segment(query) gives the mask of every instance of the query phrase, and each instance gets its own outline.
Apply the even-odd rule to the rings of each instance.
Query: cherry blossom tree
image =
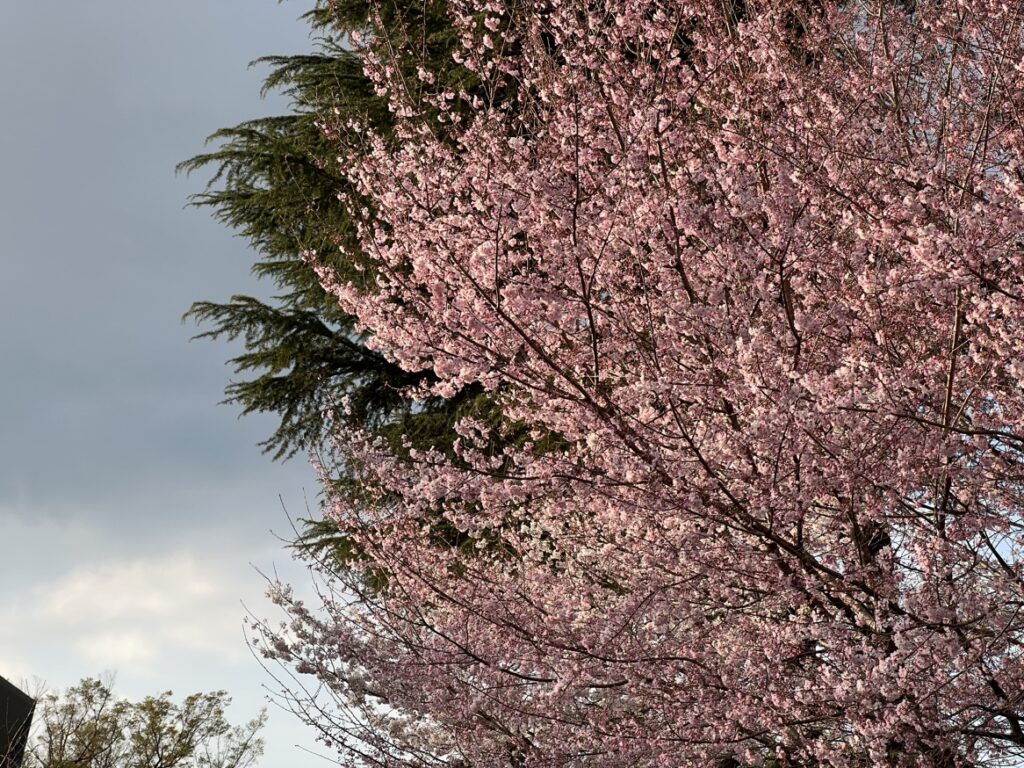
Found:
[[[330,514],[355,536],[364,557],[347,572],[324,576],[321,607],[306,607],[282,587],[275,594],[291,618],[280,628],[265,626],[264,650],[335,694],[342,710],[307,710],[323,733],[357,764],[396,766],[974,766],[1011,764],[1024,755],[1024,165],[1024,7],[994,0],[921,0],[916,3],[814,0],[456,0],[449,5],[461,41],[452,54],[486,83],[485,98],[434,85],[427,71],[414,83],[390,64],[387,39],[354,39],[397,120],[397,142],[350,121],[324,125],[328,135],[362,136],[361,151],[340,157],[371,280],[346,282],[322,266],[323,282],[387,358],[437,380],[417,395],[451,398],[467,386],[483,386],[501,406],[500,423],[463,418],[453,450],[406,452],[354,430],[337,435],[337,454],[366,491],[338,499]],[[437,546],[439,518],[470,545]]]

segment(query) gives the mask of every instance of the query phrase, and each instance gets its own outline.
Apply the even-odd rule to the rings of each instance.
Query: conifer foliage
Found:
[[[279,294],[270,302],[239,294],[225,302],[197,301],[185,316],[204,328],[198,337],[241,339],[245,351],[231,361],[241,378],[226,387],[227,402],[240,406],[243,413],[273,413],[281,421],[261,446],[277,460],[308,452],[319,453],[344,400],[344,423],[375,431],[399,450],[406,440],[425,448],[451,445],[455,419],[468,412],[493,418],[493,404],[480,387],[467,386],[454,399],[425,396],[416,389],[436,380],[429,370],[409,372],[369,347],[355,317],[323,288],[310,260],[365,286],[373,286],[373,266],[360,254],[354,216],[341,196],[353,189],[337,159],[347,138],[324,131],[328,121],[342,116],[362,121],[387,140],[394,141],[394,119],[387,101],[364,71],[364,55],[349,44],[349,36],[370,35],[389,44],[392,64],[402,76],[415,79],[419,71],[461,90],[473,91],[481,86],[475,74],[452,59],[451,50],[456,38],[444,1],[394,3],[379,8],[361,0],[329,3],[321,0],[304,15],[316,40],[315,53],[264,57],[253,64],[270,66],[263,93],[279,89],[291,99],[290,114],[247,121],[209,136],[213,149],[179,164],[180,172],[214,171],[205,191],[193,197],[193,205],[211,209],[216,217],[248,240],[259,257],[251,271],[274,285]],[[308,519],[296,543],[300,550],[326,554],[342,566],[357,554],[346,534],[332,521]],[[361,493],[358,485],[341,465],[336,467],[330,483],[335,492]],[[441,531],[439,541],[450,543],[451,531]]]
[[[354,219],[338,195],[352,189],[337,161],[338,137],[328,138],[323,129],[328,116],[341,114],[365,121],[382,136],[391,136],[393,119],[386,102],[363,71],[364,57],[347,44],[349,34],[372,33],[394,44],[396,69],[408,77],[425,68],[455,87],[472,87],[471,75],[447,54],[454,35],[442,2],[397,3],[380,10],[358,1],[341,3],[320,2],[304,15],[317,39],[315,53],[266,57],[253,63],[272,67],[263,91],[282,90],[293,102],[290,114],[247,121],[209,136],[214,149],[180,164],[179,171],[214,170],[206,191],[193,197],[193,204],[212,209],[216,217],[248,239],[259,257],[253,268],[254,275],[271,281],[280,293],[271,303],[239,294],[226,302],[200,301],[185,316],[206,327],[199,337],[242,339],[245,352],[231,361],[243,379],[227,386],[227,401],[241,406],[244,413],[264,412],[278,415],[281,423],[261,446],[278,459],[318,448],[329,428],[329,413],[344,395],[349,400],[348,421],[401,434],[417,433],[427,440],[447,423],[442,412],[451,408],[436,401],[414,403],[405,393],[430,373],[409,373],[367,347],[352,315],[340,309],[336,299],[326,294],[308,260],[314,257],[348,279],[372,283],[369,267],[358,254]]]
[[[340,256],[308,258],[368,349],[416,380],[405,397],[446,403],[474,387],[493,400],[501,418],[459,414],[450,446],[416,446],[344,417],[332,425],[337,453],[361,492],[336,494],[331,514],[364,555],[345,572],[325,575],[325,602],[319,611],[277,591],[291,624],[265,628],[265,653],[314,677],[338,696],[341,713],[307,712],[352,764],[395,766],[995,766],[1024,758],[1024,528],[1024,125],[1024,34],[1020,7],[992,0],[868,1],[452,0],[444,10],[455,33],[449,54],[473,86],[452,85],[426,65],[409,74],[403,48],[378,27],[349,38],[391,120],[375,122],[342,109],[323,124],[347,224],[327,237]],[[437,547],[438,520],[464,545]]]

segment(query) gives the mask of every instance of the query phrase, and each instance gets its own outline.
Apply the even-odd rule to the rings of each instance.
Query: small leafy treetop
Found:
[[[329,584],[322,613],[277,593],[293,619],[286,632],[267,631],[266,653],[317,677],[346,710],[316,721],[354,764],[391,766],[601,766],[778,766],[839,768],[1009,765],[1024,758],[1024,129],[1024,22],[1019,5],[991,0],[745,0],[451,0],[447,9],[459,39],[451,55],[478,78],[479,89],[452,88],[426,69],[410,78],[385,37],[354,38],[370,79],[394,116],[386,131],[341,112],[324,127],[336,148],[351,227],[334,240],[348,264],[363,263],[373,284],[315,259],[325,287],[355,319],[370,349],[421,380],[417,393],[446,401],[475,386],[494,399],[502,418],[458,417],[450,446],[395,445],[372,429],[336,423],[337,451],[363,493],[335,495],[331,513],[367,557]],[[437,547],[428,519],[440,520],[468,546]],[[360,572],[382,567],[387,589],[367,590]],[[554,433],[561,450],[541,446]]]
[[[170,691],[133,702],[116,697],[108,684],[95,679],[86,679],[64,692],[48,694],[40,698],[24,764],[25,768],[252,768],[262,753],[263,743],[258,735],[266,720],[264,713],[244,725],[233,726],[227,721],[225,710],[230,700],[224,692],[191,694],[179,703],[174,701]]]

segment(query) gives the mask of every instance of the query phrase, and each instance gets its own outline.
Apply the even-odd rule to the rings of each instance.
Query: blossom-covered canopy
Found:
[[[503,421],[462,420],[453,452],[402,454],[355,432],[338,435],[339,454],[368,490],[361,502],[340,498],[331,513],[356,535],[366,559],[317,613],[288,601],[295,622],[268,650],[328,683],[350,707],[349,717],[322,727],[365,764],[416,766],[991,766],[1024,754],[1024,589],[1022,563],[1024,383],[1024,7],[994,0],[855,1],[455,0],[449,5],[462,39],[454,54],[484,85],[470,94],[434,87],[428,71],[411,83],[388,63],[388,40],[364,39],[372,74],[399,119],[398,141],[365,133],[362,150],[339,161],[359,192],[349,203],[362,219],[360,246],[374,273],[375,290],[321,276],[385,354],[409,370],[431,369],[439,380],[431,394],[449,396],[475,382],[493,393]],[[438,546],[436,520],[468,539],[470,546]],[[325,131],[363,132],[357,121],[335,121]],[[369,572],[386,574],[386,588],[365,588]]]

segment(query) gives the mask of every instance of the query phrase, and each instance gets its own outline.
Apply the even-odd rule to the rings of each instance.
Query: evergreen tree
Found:
[[[230,361],[242,378],[226,387],[226,402],[240,406],[243,413],[272,413],[281,419],[275,431],[260,444],[275,459],[286,459],[301,451],[320,451],[331,431],[334,408],[345,397],[347,424],[376,431],[396,448],[406,441],[419,447],[449,447],[455,418],[469,410],[492,411],[480,387],[471,387],[451,399],[431,398],[414,400],[406,392],[433,379],[432,372],[406,372],[369,347],[352,317],[339,309],[336,298],[326,293],[310,263],[311,255],[341,278],[372,286],[372,267],[345,254],[357,253],[354,219],[339,195],[351,190],[336,165],[340,143],[354,138],[325,130],[327,125],[357,119],[388,135],[394,117],[363,73],[362,58],[347,46],[350,34],[370,35],[393,50],[400,70],[413,81],[421,67],[456,91],[473,92],[481,87],[450,55],[456,32],[449,25],[445,0],[424,3],[398,2],[372,13],[369,2],[319,0],[304,16],[316,37],[314,53],[265,57],[253,63],[271,65],[262,93],[279,90],[291,99],[290,114],[250,120],[216,132],[207,139],[215,148],[179,164],[179,171],[214,170],[205,190],[191,199],[194,205],[211,209],[216,217],[248,239],[258,257],[252,269],[257,277],[271,281],[278,292],[270,302],[239,294],[226,301],[197,301],[185,315],[205,327],[198,338],[241,340],[245,351]],[[345,536],[329,521],[307,520],[297,545],[314,550],[330,549],[342,563],[352,556]],[[350,481],[340,469],[334,481],[340,488]]]
[[[486,423],[496,424],[501,418],[493,399],[476,384],[449,398],[413,399],[407,392],[435,380],[432,370],[409,373],[368,347],[354,320],[322,286],[310,256],[343,279],[373,289],[373,264],[351,258],[358,250],[354,213],[339,198],[352,191],[337,164],[339,154],[360,137],[333,128],[355,119],[393,140],[394,115],[363,72],[363,58],[348,45],[352,33],[374,40],[407,84],[419,83],[424,70],[435,83],[456,94],[464,112],[469,112],[474,96],[517,109],[518,90],[484,82],[453,58],[458,36],[450,21],[448,1],[373,3],[368,0],[315,0],[315,6],[303,15],[315,36],[316,48],[312,53],[264,57],[253,63],[271,65],[262,93],[278,90],[290,98],[289,114],[252,120],[213,133],[207,141],[217,147],[180,164],[179,171],[214,170],[205,191],[192,197],[193,205],[211,209],[216,217],[248,239],[258,257],[251,270],[280,291],[270,303],[241,294],[224,301],[197,301],[185,315],[205,327],[198,338],[242,340],[244,351],[230,361],[241,378],[227,386],[225,402],[240,406],[243,413],[271,413],[279,417],[279,424],[260,446],[276,460],[328,447],[336,405],[346,398],[346,424],[375,431],[397,451],[404,445],[435,448],[450,454],[456,420],[471,412]],[[300,549],[331,552],[341,564],[353,556],[347,536],[330,521],[306,519],[296,544]],[[339,467],[331,490],[360,494],[358,483]],[[463,543],[461,533],[435,530],[443,543]],[[538,450],[548,450],[562,443],[556,434],[538,442]],[[556,37],[546,32],[542,40],[551,55],[558,55]],[[437,112],[427,100],[419,103],[428,118]],[[740,20],[745,16],[745,4],[737,3],[732,13]],[[502,439],[519,439],[526,433],[506,430]],[[686,50],[692,43],[680,32],[680,46]],[[446,126],[435,120],[432,129],[443,135]]]

